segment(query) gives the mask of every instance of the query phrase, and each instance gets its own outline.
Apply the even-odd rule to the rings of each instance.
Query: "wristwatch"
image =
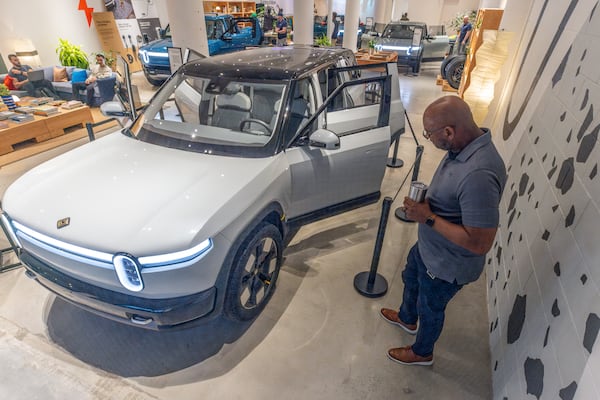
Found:
[[[429,226],[429,227],[433,227],[433,226],[435,222],[436,216],[437,218],[436,214],[432,214],[426,219],[425,224]]]

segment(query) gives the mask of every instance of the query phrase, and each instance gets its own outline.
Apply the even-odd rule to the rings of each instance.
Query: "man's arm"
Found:
[[[470,251],[475,254],[484,255],[491,249],[496,235],[497,228],[479,228],[455,224],[433,213],[430,208],[428,201],[418,203],[405,196],[404,202],[407,218],[423,224],[429,217],[433,217],[434,221],[432,228],[453,243],[458,245]]]

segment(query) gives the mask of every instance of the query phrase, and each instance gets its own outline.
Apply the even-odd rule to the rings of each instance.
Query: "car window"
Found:
[[[414,25],[392,25],[387,25],[382,35],[383,38],[400,39],[412,39],[415,27]]]
[[[254,82],[227,80],[216,77],[197,77],[182,74],[180,70],[167,82],[155,96],[143,114],[132,127],[132,133],[141,140],[168,147],[173,147],[191,151],[204,151],[208,148],[215,149],[227,153],[241,154],[243,148],[263,148],[275,139],[274,127],[279,116],[279,110],[285,86],[283,83],[266,81]]]
[[[209,40],[213,40],[220,39],[223,35],[225,31],[224,25],[222,20],[206,20],[206,29],[207,37]]]

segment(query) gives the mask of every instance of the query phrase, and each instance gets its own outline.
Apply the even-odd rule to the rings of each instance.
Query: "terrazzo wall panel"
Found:
[[[501,226],[493,249],[487,259],[488,303],[494,399],[600,399],[600,344],[597,339],[600,327],[600,176],[598,171],[600,160],[600,7],[597,0],[533,0],[517,53],[506,81],[512,83],[505,90],[501,108],[496,114],[492,127],[506,160],[509,177],[501,205]]]

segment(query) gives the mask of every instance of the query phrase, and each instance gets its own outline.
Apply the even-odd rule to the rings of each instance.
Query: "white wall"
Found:
[[[501,227],[494,247],[488,256],[486,274],[488,291],[493,399],[599,399],[600,393],[597,378],[600,374],[600,345],[597,340],[600,327],[600,247],[598,243],[600,220],[600,180],[598,176],[600,117],[600,46],[600,10],[597,0],[550,1],[542,0],[512,0],[507,2],[502,26],[516,32],[512,53],[516,56],[507,62],[499,87],[501,94],[487,121],[507,163],[509,177],[501,205]]]
[[[7,55],[18,50],[36,49],[39,54],[39,60],[42,65],[59,65],[58,58],[55,51],[58,45],[58,38],[68,39],[72,43],[81,45],[82,49],[88,53],[100,51],[100,44],[93,23],[89,28],[84,11],[77,10],[79,1],[63,1],[29,0],[27,4],[19,7],[20,11],[27,11],[26,17],[18,17],[13,13],[7,12],[10,6],[3,7],[4,12],[0,24],[0,52],[7,66],[9,65]],[[87,0],[88,7],[93,7],[97,11],[105,11],[103,0]]]

